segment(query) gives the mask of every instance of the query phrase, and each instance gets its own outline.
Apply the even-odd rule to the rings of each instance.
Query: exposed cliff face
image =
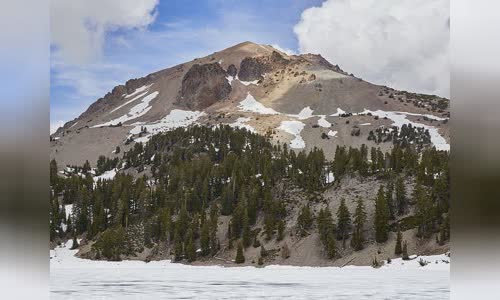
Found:
[[[238,75],[239,79],[245,81],[250,81],[259,80],[263,79],[263,74],[270,71],[284,67],[290,63],[290,61],[284,58],[281,54],[274,50],[269,56],[253,57],[247,57],[241,61],[240,68]]]
[[[227,74],[230,76],[234,77],[236,76],[238,71],[237,70],[237,69],[234,64],[233,64],[229,65],[229,66],[227,70]]]
[[[202,64],[204,65],[194,64],[184,76],[182,80],[182,85],[179,97],[179,103],[191,109],[203,109],[219,101],[225,100],[229,95],[231,91],[231,86],[226,78],[227,74],[218,63]]]
[[[266,72],[267,69],[264,63],[258,58],[251,57],[247,57],[242,60],[240,65],[240,69],[238,75],[239,79],[245,81],[251,81],[263,79],[262,75]]]

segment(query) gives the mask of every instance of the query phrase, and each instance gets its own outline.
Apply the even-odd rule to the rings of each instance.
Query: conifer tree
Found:
[[[313,219],[310,209],[308,205],[304,205],[301,209],[297,222],[299,233],[302,236],[306,236],[308,231],[312,225]]]
[[[183,244],[181,239],[179,235],[177,233],[175,239],[174,257],[175,261],[178,261],[182,259],[184,253],[183,252]]]
[[[239,242],[237,248],[237,252],[235,260],[235,263],[240,264],[245,262],[245,258],[243,252],[243,246],[241,242]]]
[[[399,176],[396,182],[396,203],[397,207],[398,215],[401,215],[405,213],[406,205],[406,193],[403,178]]]
[[[277,240],[280,241],[284,238],[284,236],[285,224],[283,220],[279,220],[277,223]]]
[[[217,238],[218,224],[218,210],[217,203],[213,202],[210,209],[210,245],[211,255],[215,255],[219,248],[218,246],[219,242]]]
[[[349,211],[345,203],[345,199],[341,199],[341,202],[339,208],[337,212],[337,238],[338,240],[342,240],[342,245],[344,249],[345,247],[345,240],[349,238],[349,233],[351,225],[351,219]]]
[[[191,228],[190,230],[189,228],[186,239],[187,240],[186,249],[186,257],[187,255],[188,262],[192,262],[196,260],[196,248],[194,240],[194,235]]]
[[[355,227],[353,236],[351,240],[351,246],[357,251],[363,249],[364,236],[363,233],[363,228],[366,221],[366,214],[364,204],[362,199],[358,197],[357,202],[355,213],[353,218],[353,222]]]
[[[387,203],[385,199],[383,186],[380,186],[377,196],[375,206],[375,236],[376,242],[381,243],[387,241],[388,237],[388,229],[389,211]]]
[[[208,255],[210,252],[210,230],[208,222],[203,222],[203,224],[201,230],[200,243],[201,251],[202,255]]]
[[[395,255],[401,255],[403,251],[402,248],[402,234],[399,228],[400,227],[398,227],[396,243],[395,248]]]
[[[249,247],[251,242],[250,229],[249,223],[248,212],[246,208],[243,212],[242,221],[242,241],[243,245],[245,248]]]
[[[77,240],[76,234],[74,234],[71,248],[69,249],[72,250],[78,249],[79,245],[78,241]]]
[[[422,237],[428,238],[432,231],[432,221],[433,223],[432,216],[432,204],[429,197],[418,181],[414,191],[414,197],[416,201],[416,214],[418,222],[418,229],[417,236]]]
[[[328,235],[327,240],[327,254],[330,259],[332,259],[337,255],[336,244],[335,239],[333,233],[332,233]]]
[[[409,260],[409,258],[407,246],[407,242],[405,240],[403,243],[402,255],[402,259],[405,260]]]

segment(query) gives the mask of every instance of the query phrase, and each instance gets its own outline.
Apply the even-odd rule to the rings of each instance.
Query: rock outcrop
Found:
[[[227,70],[227,74],[230,76],[235,77],[237,74],[237,69],[234,64],[232,64],[228,66]]]
[[[213,63],[209,64],[195,64],[187,71],[182,80],[182,85],[178,101],[180,105],[184,105],[190,109],[200,110],[210,106],[219,101],[226,100],[231,91],[231,86],[226,78],[226,73],[218,63]]]

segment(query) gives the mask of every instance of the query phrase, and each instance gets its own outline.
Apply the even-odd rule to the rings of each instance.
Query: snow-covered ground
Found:
[[[180,127],[186,127],[192,125],[202,116],[206,114],[204,112],[196,111],[190,111],[186,110],[174,109],[166,116],[158,121],[150,124],[138,123],[132,125],[136,125],[130,132],[130,134],[139,134],[141,131],[141,127],[146,127],[147,133],[140,138],[136,138],[135,141],[145,143],[150,139],[152,135],[162,132],[174,129]]]
[[[232,123],[228,125],[234,128],[244,128],[253,133],[256,133],[256,130],[250,125],[245,123],[251,120],[250,119],[249,117],[240,117],[233,123]]]
[[[295,137],[290,143],[290,147],[293,148],[305,148],[305,142],[300,134],[303,129],[305,126],[305,124],[299,121],[282,121],[280,126],[277,128],[284,131],[295,136]]]
[[[425,117],[439,121],[445,120],[447,118],[442,118],[431,115],[410,113],[405,112],[385,111],[380,110],[372,111],[366,109],[362,112],[356,114],[365,114],[370,113],[375,116],[382,118],[386,117],[393,121],[392,127],[393,126],[400,128],[405,124],[410,124],[416,127],[422,127],[429,130],[431,141],[437,150],[443,150],[450,151],[450,146],[442,136],[438,133],[438,128],[431,126],[411,121],[407,119],[408,115]]]
[[[158,96],[159,92],[156,91],[148,95],[143,98],[140,103],[132,107],[128,113],[120,117],[104,123],[92,126],[93,127],[101,127],[105,126],[116,125],[121,122],[122,124],[126,122],[140,117],[144,115],[151,109],[150,102]]]
[[[50,251],[50,299],[240,299],[284,298],[292,299],[450,299],[450,264],[444,263],[442,259],[449,261],[449,257],[442,255],[423,258],[431,263],[422,268],[418,263],[418,259],[402,262],[396,259],[390,264],[379,268],[347,266],[343,268],[331,267],[320,268],[312,267],[270,266],[263,268],[248,267],[190,266],[163,261],[146,263],[138,261],[109,262],[83,260],[73,256],[78,250],[69,250],[72,244],[71,240],[63,246]]]
[[[111,180],[116,176],[117,170],[116,168],[111,170],[106,171],[102,174],[98,176],[93,177],[94,182],[97,182],[99,179],[104,180]]]
[[[275,115],[279,114],[278,112],[271,108],[269,108],[265,106],[261,103],[256,100],[249,92],[246,97],[243,101],[242,100],[238,106],[240,110],[241,111],[252,112],[260,114]]]

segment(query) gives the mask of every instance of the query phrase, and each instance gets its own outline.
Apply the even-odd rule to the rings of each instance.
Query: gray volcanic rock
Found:
[[[262,80],[265,73],[273,70],[282,68],[289,64],[289,61],[276,51],[272,51],[271,55],[259,57],[247,57],[242,60],[240,66],[238,77],[240,80],[247,81]]]
[[[240,68],[238,75],[238,79],[245,81],[250,81],[259,80],[263,79],[263,74],[267,72],[267,67],[261,59],[253,57],[246,57],[241,61]]]
[[[178,102],[186,106],[191,109],[203,109],[219,101],[227,99],[232,89],[231,86],[226,78],[226,73],[222,68],[219,63],[212,63],[210,64],[195,64],[187,71],[182,80],[182,85]]]
[[[234,64],[232,64],[228,66],[227,70],[227,74],[230,76],[234,77],[236,76],[238,71],[237,70],[237,69]]]

